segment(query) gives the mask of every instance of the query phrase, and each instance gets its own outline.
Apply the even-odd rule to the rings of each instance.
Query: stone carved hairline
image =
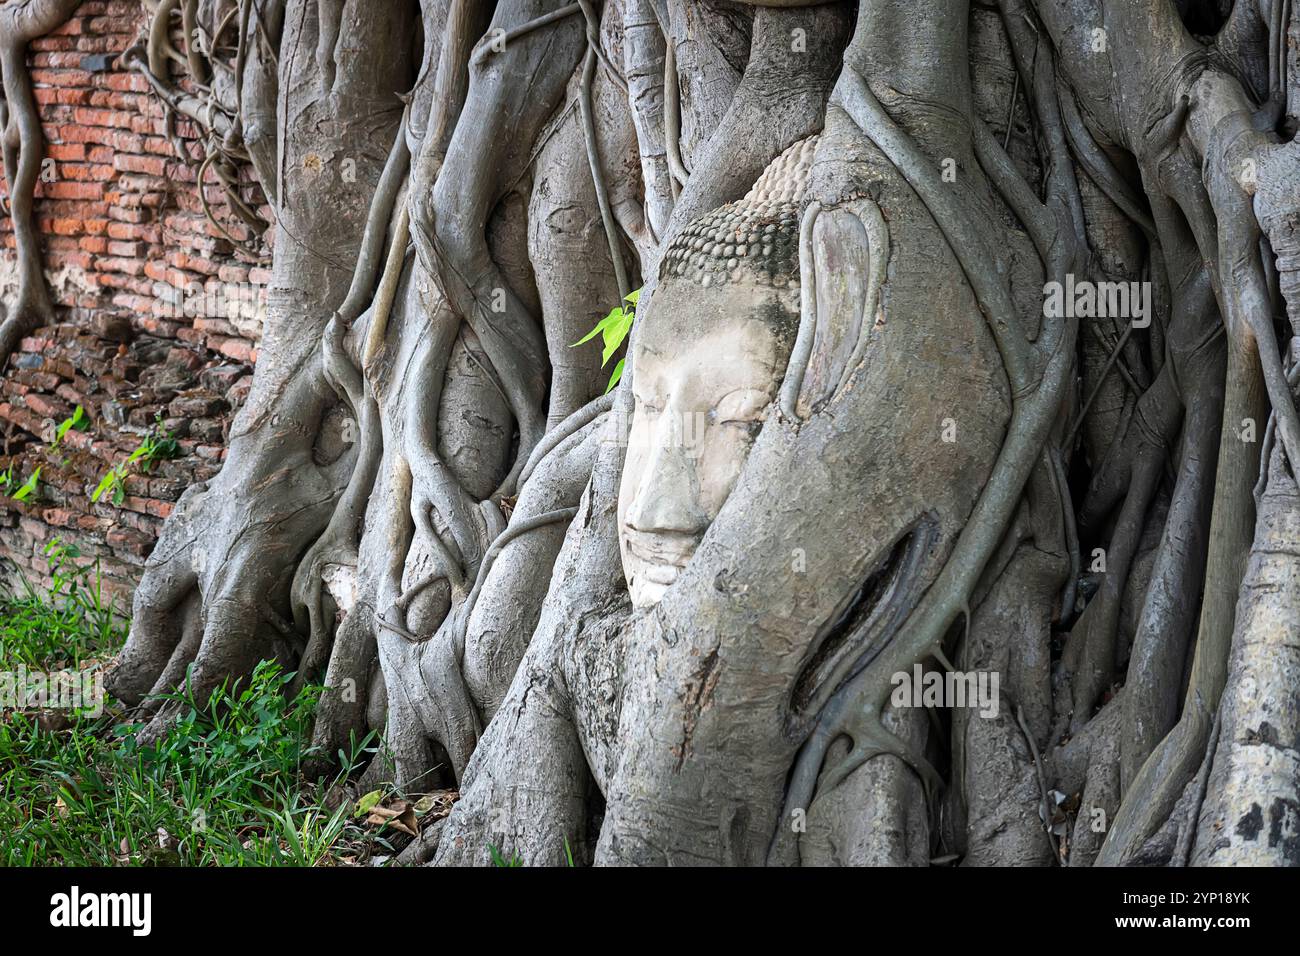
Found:
[[[744,198],[715,209],[691,223],[670,243],[660,266],[660,279],[683,278],[706,287],[747,280],[781,289],[799,287],[799,233],[800,211],[818,138],[815,134],[790,146],[770,164]]]

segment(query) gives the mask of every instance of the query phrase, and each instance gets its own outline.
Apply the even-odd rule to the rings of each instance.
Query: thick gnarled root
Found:
[[[263,479],[245,487],[249,474],[237,468],[227,468],[207,485],[192,487],[180,501],[174,519],[167,524],[134,598],[132,632],[105,684],[111,692],[128,703],[141,703],[147,696],[171,692],[186,678],[197,701],[201,703],[224,682],[245,676],[262,659],[278,659],[288,670],[296,666],[306,643],[288,620],[288,588],[301,551],[298,542],[316,537],[337,499],[336,472],[311,465],[283,467],[269,461]],[[284,444],[277,449],[287,456],[290,447]]]
[[[1300,682],[1300,503],[1293,465],[1287,461],[1279,442],[1272,452],[1266,486],[1260,501],[1256,536],[1240,595],[1227,686],[1220,704],[1221,731],[1207,784],[1209,795],[1200,811],[1191,863],[1195,865],[1238,866],[1300,866],[1300,839],[1297,835],[1297,793],[1300,789],[1300,759],[1294,746],[1300,726],[1295,689]]]

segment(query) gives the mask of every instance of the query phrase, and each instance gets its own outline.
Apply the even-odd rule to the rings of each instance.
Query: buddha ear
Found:
[[[870,198],[860,198],[825,207],[814,201],[805,208],[800,229],[801,321],[780,396],[782,415],[793,420],[805,419],[835,396],[861,362],[874,328],[883,322],[882,289],[887,273],[890,245],[888,229],[878,206]]]

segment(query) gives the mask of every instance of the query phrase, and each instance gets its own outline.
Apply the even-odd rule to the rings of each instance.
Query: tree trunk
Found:
[[[1295,600],[1297,413],[1292,387],[1300,196],[1295,160],[1298,8],[1278,0],[1239,0],[1225,17],[1211,0],[758,2],[488,0],[294,0],[234,18],[235,0],[160,6],[156,29],[237,22],[237,55],[206,114],[183,92],[214,65],[139,52],[136,60],[170,110],[217,130],[222,161],[250,163],[274,204],[274,268],[263,355],[219,477],[186,493],[149,562],[110,690],[151,712],[155,734],[171,716],[149,700],[187,676],[202,695],[271,656],[325,687],[315,730],[318,771],[353,736],[379,730],[383,743],[360,784],[459,788],[452,816],[408,850],[409,860],[485,864],[495,851],[533,863],[802,865],[1296,863]],[[5,34],[5,99],[23,127],[21,51],[45,24]],[[17,224],[33,140],[25,135],[9,174]]]

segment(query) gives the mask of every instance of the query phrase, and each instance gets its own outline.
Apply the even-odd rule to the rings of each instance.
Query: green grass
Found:
[[[366,752],[369,738],[339,757],[344,770],[335,781],[308,782],[300,775],[319,687],[307,687],[294,701],[286,698],[283,688],[293,676],[264,661],[247,680],[224,687],[203,707],[186,692],[167,696],[178,717],[155,743],[141,744],[121,705],[107,698],[102,707],[59,711],[0,708],[0,865],[340,865],[391,853],[390,830],[367,828],[340,787],[347,773]],[[98,579],[92,571],[75,569],[67,549],[55,552],[55,588],[43,595],[28,587],[22,595],[0,595],[0,672],[72,669],[92,674],[108,660],[124,638],[124,629],[99,599]]]
[[[97,568],[77,566],[78,550],[62,545],[56,539],[44,549],[51,566],[52,588],[43,594],[24,580],[21,594],[7,595],[0,590],[0,670],[13,670],[22,665],[30,669],[80,669],[95,658],[112,654],[125,638],[125,626],[103,602]]]

